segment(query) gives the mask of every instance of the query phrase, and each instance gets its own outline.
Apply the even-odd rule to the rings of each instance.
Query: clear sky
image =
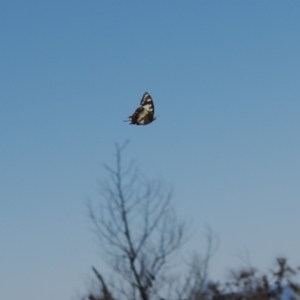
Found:
[[[300,20],[300,1],[292,1],[24,1],[1,0],[0,5],[0,262],[0,299],[30,299],[70,299],[85,290],[93,264],[103,271],[96,242],[86,218],[86,201],[89,197],[96,201],[100,181],[106,179],[102,163],[114,164],[114,143],[131,140],[124,159],[136,160],[142,172],[150,178],[161,179],[174,185],[174,204],[181,219],[192,220],[189,249],[204,250],[204,228],[207,223],[220,238],[220,246],[211,264],[211,274],[218,279],[226,275],[229,267],[242,265],[238,255],[248,250],[253,265],[266,271],[277,255],[286,255],[294,265],[300,263]],[[158,119],[148,126],[131,126],[123,122],[137,107],[145,90],[151,94],[155,102]]]

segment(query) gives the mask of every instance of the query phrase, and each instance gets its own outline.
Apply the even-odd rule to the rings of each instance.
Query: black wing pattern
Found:
[[[146,125],[150,123],[155,120],[154,113],[154,104],[152,99],[149,93],[145,92],[143,96],[140,103],[140,107],[136,109],[132,116],[129,116],[129,121],[131,122],[130,124],[142,125]]]

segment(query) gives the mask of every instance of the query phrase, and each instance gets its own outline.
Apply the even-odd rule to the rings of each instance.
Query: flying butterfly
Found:
[[[145,92],[143,96],[140,103],[140,107],[136,109],[136,110],[133,114],[133,115],[128,117],[130,122],[132,122],[130,124],[142,125],[146,125],[150,123],[156,119],[154,116],[154,104],[152,99],[149,93]]]

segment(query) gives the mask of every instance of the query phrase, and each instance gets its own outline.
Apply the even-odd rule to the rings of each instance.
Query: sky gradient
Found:
[[[241,265],[240,254],[248,252],[253,265],[266,271],[278,255],[285,255],[293,265],[300,265],[300,98],[300,2],[294,1],[78,1],[5,1],[0,2],[0,180],[0,267],[0,299],[45,300],[70,299],[87,290],[92,265],[104,269],[86,214],[86,199],[98,200],[99,181],[107,179],[102,163],[114,164],[114,144],[130,140],[124,157],[125,161],[135,160],[144,175],[172,184],[174,188],[173,202],[180,218],[191,221],[191,236],[186,251],[205,250],[205,223],[220,237],[220,246],[211,263],[211,275],[218,279],[226,277],[228,268]],[[148,126],[131,126],[123,122],[137,107],[145,91],[150,92],[155,104],[157,120]]]

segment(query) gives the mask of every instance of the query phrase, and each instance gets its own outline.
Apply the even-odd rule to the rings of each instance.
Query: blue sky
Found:
[[[252,264],[266,270],[278,255],[286,255],[293,264],[299,264],[300,234],[300,134],[300,84],[300,3],[296,1],[25,1],[4,1],[0,2],[0,139],[0,204],[0,267],[0,299],[69,299],[86,290],[91,264],[103,269],[95,239],[85,216],[87,197],[97,201],[98,182],[106,178],[102,163],[114,164],[114,143],[130,140],[124,159],[129,161],[134,159],[147,177],[160,179],[174,186],[174,204],[181,219],[192,220],[192,237],[187,246],[188,250],[205,250],[204,235],[206,223],[219,235],[220,245],[211,265],[211,274],[216,278],[224,278],[229,267],[242,265],[239,255],[248,251]],[[145,91],[151,94],[155,102],[158,119],[148,126],[130,126],[122,121],[134,111]]]

